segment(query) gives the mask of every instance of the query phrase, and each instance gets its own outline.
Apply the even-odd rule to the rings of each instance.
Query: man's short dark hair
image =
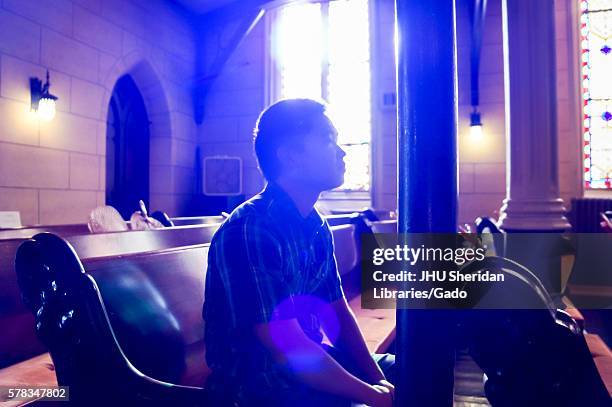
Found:
[[[285,99],[273,104],[263,111],[258,118],[254,132],[254,148],[260,170],[268,181],[275,180],[280,172],[280,165],[277,155],[278,148],[288,142],[301,141],[303,136],[312,130],[315,123],[324,115],[326,107],[323,103],[309,99]]]

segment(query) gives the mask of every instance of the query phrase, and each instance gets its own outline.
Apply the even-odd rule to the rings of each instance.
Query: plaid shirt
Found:
[[[322,341],[320,319],[322,307],[344,297],[333,252],[332,237],[328,225],[314,209],[306,218],[302,217],[292,200],[278,185],[270,183],[263,191],[236,209],[220,228],[213,238],[209,253],[203,313],[205,325],[206,359],[213,372],[208,387],[212,390],[221,390],[241,399],[254,391],[260,394],[267,389],[289,386],[290,380],[254,336],[253,325],[274,320],[296,318],[307,336],[318,343]]]

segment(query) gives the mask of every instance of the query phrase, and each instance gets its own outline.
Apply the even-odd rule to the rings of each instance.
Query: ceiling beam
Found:
[[[218,27],[225,22],[239,19],[238,26],[226,44],[220,44],[220,49],[215,58],[210,64],[208,68],[202,52],[196,52],[196,74],[193,93],[194,115],[195,120],[198,125],[203,122],[205,115],[205,104],[206,98],[214,82],[233,53],[250,33],[265,14],[262,4],[266,2],[259,0],[249,0],[241,3],[241,14],[234,15],[235,9],[229,7],[235,7],[235,3],[207,14],[202,18],[197,35],[196,44],[203,46],[205,40],[212,27]],[[249,3],[247,8],[245,11],[245,3]]]

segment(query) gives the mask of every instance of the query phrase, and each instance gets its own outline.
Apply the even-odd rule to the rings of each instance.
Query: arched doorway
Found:
[[[107,120],[106,147],[106,204],[115,207],[125,219],[129,219],[130,215],[138,208],[138,201],[142,200],[149,206],[149,121],[142,95],[130,75],[125,75],[117,80],[110,99]]]

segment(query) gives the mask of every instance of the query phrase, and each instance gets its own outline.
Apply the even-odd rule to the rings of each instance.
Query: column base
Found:
[[[519,200],[506,198],[500,211],[501,214],[499,219],[498,226],[505,231],[561,231],[568,230],[572,227],[565,216],[566,210],[563,205],[563,200],[559,198],[546,201],[537,200],[539,201]]]

